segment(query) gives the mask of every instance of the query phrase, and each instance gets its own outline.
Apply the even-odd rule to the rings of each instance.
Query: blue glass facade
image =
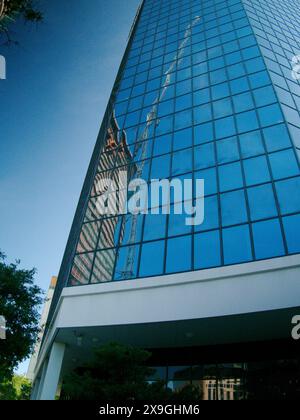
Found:
[[[243,263],[300,253],[300,171],[299,167],[300,127],[300,93],[299,82],[293,78],[291,60],[300,51],[299,34],[297,5],[290,1],[192,0],[145,0],[136,24],[110,101],[113,107],[104,135],[99,140],[103,146],[94,173],[90,180],[90,195],[86,196],[85,215],[69,278],[69,285],[79,285],[157,276]],[[126,172],[129,180],[139,176],[148,182],[152,179],[205,179],[205,220],[201,226],[186,226],[183,216],[176,213],[164,214],[163,206],[157,214],[104,217],[97,211],[96,201],[103,193],[101,182],[107,178],[114,180],[121,170]],[[171,200],[173,210],[177,205]]]

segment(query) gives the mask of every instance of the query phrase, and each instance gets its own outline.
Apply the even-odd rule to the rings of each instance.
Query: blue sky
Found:
[[[58,273],[67,239],[85,175],[107,103],[126,44],[130,28],[140,0],[50,0],[41,0],[40,4],[45,16],[44,22],[38,26],[19,23],[13,27],[15,38],[20,42],[19,46],[6,47],[0,46],[0,54],[7,58],[7,81],[0,81],[0,249],[7,254],[9,262],[19,258],[23,268],[37,267],[36,282],[44,289],[48,288],[51,276]]]

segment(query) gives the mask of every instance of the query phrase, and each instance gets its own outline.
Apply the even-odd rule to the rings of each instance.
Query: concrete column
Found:
[[[31,400],[37,400],[38,393],[40,384],[40,379],[38,378],[37,377],[33,384],[31,395]]]
[[[47,371],[48,363],[48,359],[46,359],[43,364],[41,371],[41,377],[39,379],[39,384],[36,397],[36,400],[39,400],[41,395],[42,390],[46,375]]]
[[[60,378],[61,369],[64,356],[65,348],[65,344],[61,343],[54,343],[52,347],[48,363],[46,369],[44,380],[41,380],[41,384],[38,397],[38,400],[55,400],[57,390]]]

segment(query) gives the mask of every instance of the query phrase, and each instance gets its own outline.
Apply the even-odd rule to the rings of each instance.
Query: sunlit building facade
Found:
[[[139,9],[99,135],[83,189],[65,254],[49,319],[48,334],[43,346],[37,368],[34,398],[43,399],[53,396],[55,384],[64,374],[90,354],[93,342],[114,340],[150,349],[153,353],[153,365],[157,366],[157,379],[164,379],[174,391],[184,383],[200,384],[204,399],[243,399],[258,396],[260,391],[278,398],[300,392],[296,379],[293,389],[287,392],[289,380],[283,367],[290,364],[299,372],[299,363],[294,359],[296,343],[291,341],[291,319],[300,309],[300,166],[300,75],[297,56],[300,52],[300,13],[296,3],[282,0],[145,0]],[[194,204],[199,198],[195,186],[197,178],[205,181],[205,215],[203,224],[192,226],[186,224],[186,214],[177,214],[178,201],[170,194],[170,213],[164,211],[166,204],[163,200],[156,209],[150,202],[144,215],[128,213],[104,214],[99,210],[99,200],[117,192],[119,199],[128,195],[128,183],[139,178],[150,184],[151,180],[192,180],[194,186],[188,199]],[[265,361],[278,368],[278,375],[272,383],[266,364],[254,365]],[[59,361],[55,379],[48,378],[54,355]],[[256,392],[254,383],[270,384]],[[126,174],[127,183],[120,183],[120,173]],[[85,351],[77,346],[79,336]]]

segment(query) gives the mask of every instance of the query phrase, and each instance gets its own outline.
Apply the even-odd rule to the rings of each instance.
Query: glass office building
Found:
[[[200,301],[210,299],[210,293],[204,286],[211,276],[233,275],[230,281],[243,272],[272,273],[261,295],[258,287],[267,277],[259,273],[258,283],[252,283],[257,293],[253,307],[244,310],[246,314],[300,307],[295,298],[295,287],[287,283],[298,266],[300,250],[300,94],[297,56],[300,52],[300,13],[297,3],[289,0],[144,0],[141,6],[131,32],[128,46],[115,83],[84,186],[64,258],[50,316],[52,323],[62,293],[79,296],[81,287],[85,285],[86,294],[119,291],[109,310],[99,299],[99,317],[106,320],[108,311],[122,310],[120,291],[147,287],[147,281],[154,288],[179,279],[184,295],[184,283],[201,277],[203,289],[193,292]],[[173,382],[173,369],[184,372],[184,380],[200,382],[207,399],[240,399],[251,393],[245,386],[254,376],[261,385],[262,378],[270,377],[271,367],[249,368],[250,352],[233,351],[237,342],[251,339],[238,336],[209,340],[205,345],[233,344],[233,348],[225,354],[222,350],[213,360],[201,359],[202,367],[196,368],[199,354],[186,352],[182,359],[178,353],[179,348],[201,349],[201,343],[196,341],[198,327],[191,323],[182,340],[176,343],[160,340],[146,343],[144,347],[155,348],[155,362],[163,369],[168,369],[167,381]],[[170,179],[193,180],[194,187],[189,197],[192,204],[198,199],[195,186],[197,178],[205,181],[205,218],[201,225],[187,226],[185,214],[177,214],[178,201],[170,195],[170,215],[164,212],[165,201],[158,210],[149,204],[148,214],[124,214],[104,215],[99,211],[98,200],[105,195],[107,200],[116,188],[119,197],[126,195],[128,184],[118,183],[120,173],[126,174],[128,182],[140,177],[149,184],[151,180]],[[235,308],[233,294],[240,301],[241,286],[237,283],[211,292],[220,295],[220,301],[211,297],[215,313],[197,314],[197,304],[190,301],[178,306],[171,287],[165,295],[175,302],[168,319],[160,319],[155,310],[146,312],[146,300],[137,295],[140,307],[132,319],[124,309],[124,324],[131,325],[183,321],[218,317],[231,316],[241,312],[217,310],[227,301]],[[290,359],[294,353],[284,351],[274,356],[281,369],[275,382],[284,376],[283,395],[289,382],[278,359]],[[251,342],[283,338],[261,331]],[[279,316],[274,318],[286,329],[285,341],[289,335],[289,312],[284,325]],[[182,306],[195,308],[195,314],[177,315]],[[162,348],[173,348],[168,353],[173,362],[166,357],[160,358]],[[210,375],[205,375],[205,363],[214,364]],[[250,329],[259,324],[259,317],[247,324]],[[253,292],[250,282],[244,293],[246,297]],[[267,298],[268,290],[275,288],[276,296]],[[106,325],[121,325],[121,320],[114,320]],[[158,292],[157,298],[162,306],[163,297]],[[169,368],[172,363],[186,368]],[[280,302],[281,290],[286,303]],[[107,178],[115,188],[107,187]],[[222,365],[226,361],[238,364]],[[93,327],[103,321],[94,321]],[[217,390],[221,382],[223,391]],[[153,289],[148,294],[151,301]],[[261,360],[268,360],[266,353]],[[211,351],[206,350],[207,359]],[[284,268],[286,275],[280,274]]]
[[[147,0],[144,4],[111,98],[113,108],[107,131],[114,127],[114,142],[108,137],[99,140],[102,144],[95,179],[90,179],[91,191],[73,267],[68,285],[79,285],[157,276],[279,257],[300,252],[300,174],[298,161],[300,92],[298,81],[294,80],[291,65],[292,59],[298,52],[298,34],[291,2],[282,2],[216,1],[174,1]],[[133,180],[137,175],[145,180],[172,178],[205,180],[205,222],[199,226],[185,226],[185,216],[174,214],[174,204],[171,197],[171,214],[151,215],[131,215],[104,217],[97,210],[97,198],[103,194],[101,179],[114,179],[119,172],[125,170]]]

